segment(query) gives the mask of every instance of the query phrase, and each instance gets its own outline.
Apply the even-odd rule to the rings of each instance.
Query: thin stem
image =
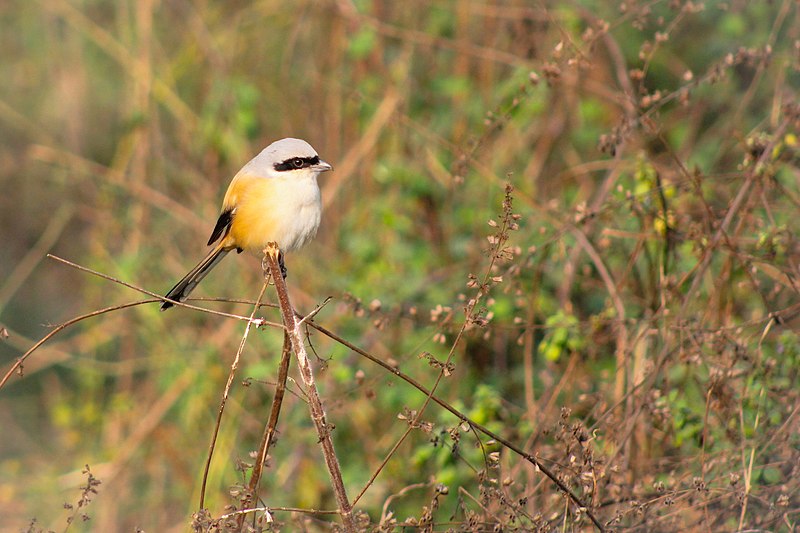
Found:
[[[272,242],[265,250],[265,259],[273,278],[278,296],[282,317],[294,351],[297,356],[301,377],[306,388],[312,420],[316,428],[325,461],[331,480],[333,489],[342,518],[345,531],[352,532],[356,531],[351,505],[348,499],[344,485],[339,464],[332,441],[330,428],[327,423],[323,405],[316,386],[310,362],[307,355],[303,341],[302,326],[297,320],[289,298],[285,282],[279,266],[278,258],[279,250]]]
[[[243,509],[248,507],[257,499],[257,491],[265,462],[274,439],[281,408],[286,389],[291,352],[291,343],[288,333],[284,331],[284,340],[277,384],[269,418],[264,432],[251,477],[246,498],[242,503]],[[245,514],[239,516],[240,528],[244,520]],[[265,271],[265,277],[269,274]]]
[[[215,426],[212,437],[204,470],[202,482],[199,509],[204,509],[204,502],[205,494],[210,467],[225,407],[240,359],[242,353],[252,325],[254,324],[254,318],[260,306],[261,300],[268,284],[265,281],[260,293],[246,326],[245,330],[233,361],[230,370],[219,408]]]
[[[308,322],[309,325],[321,333],[336,341],[381,367],[411,385],[434,402],[479,432],[496,441],[533,465],[547,477],[580,508],[593,523],[598,530],[602,532],[605,528],[586,503],[535,456],[526,452],[520,447],[471,419],[463,413],[437,396],[430,390],[410,376],[372,354],[364,350],[329,330],[313,322]]]

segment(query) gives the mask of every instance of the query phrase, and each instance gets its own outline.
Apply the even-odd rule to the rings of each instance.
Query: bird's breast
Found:
[[[320,192],[315,177],[299,179],[267,178],[259,177],[237,176],[238,183],[232,184],[231,199],[235,210],[229,236],[232,241],[231,245],[258,253],[270,242],[276,242],[282,251],[290,251],[302,246],[316,234],[320,222],[321,212]]]

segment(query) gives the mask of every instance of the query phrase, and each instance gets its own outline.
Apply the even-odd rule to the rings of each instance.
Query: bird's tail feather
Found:
[[[229,251],[223,248],[222,243],[220,243],[196,266],[185,276],[166,294],[166,298],[180,302],[184,301],[199,283],[219,262]],[[170,302],[164,301],[161,306],[161,312],[175,305]]]

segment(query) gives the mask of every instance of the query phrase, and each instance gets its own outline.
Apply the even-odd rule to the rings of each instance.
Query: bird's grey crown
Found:
[[[264,176],[268,176],[275,171],[275,166],[295,158],[308,159],[308,160],[319,157],[314,148],[307,142],[301,139],[291,138],[285,138],[274,142],[265,148],[255,157],[243,167],[242,171]]]

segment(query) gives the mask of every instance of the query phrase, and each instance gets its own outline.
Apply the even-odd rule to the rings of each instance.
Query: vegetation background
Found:
[[[160,294],[201,258],[225,188],[235,171],[266,144],[285,135],[306,138],[336,170],[322,178],[324,224],[312,245],[288,257],[290,291],[297,309],[307,312],[331,295],[315,321],[429,386],[443,373],[437,395],[548,464],[606,527],[640,531],[795,531],[800,515],[799,209],[800,15],[796,1],[581,0],[351,1],[9,0],[0,3],[0,320],[2,373],[56,325],[86,313],[148,298],[45,257],[51,253]],[[162,313],[153,302],[100,314],[65,328],[34,352],[0,392],[0,530],[185,531],[198,510],[202,473],[226,376],[242,336],[244,323],[183,309]],[[422,424],[408,425],[426,397],[341,344],[311,330],[318,379],[351,499],[365,488],[356,506],[365,527],[391,529],[404,523],[422,530],[591,530],[586,514],[527,462],[435,405],[425,408]],[[251,331],[222,424],[206,492],[206,526],[236,505],[268,413],[282,337],[278,329]],[[291,381],[275,446],[258,495],[273,510],[274,528],[326,530],[337,517],[302,511],[336,509],[313,427],[298,385]],[[196,295],[254,301],[263,280],[258,259],[230,256],[199,288]],[[205,301],[198,304],[247,315],[253,304]],[[515,216],[502,209],[508,182]]]

